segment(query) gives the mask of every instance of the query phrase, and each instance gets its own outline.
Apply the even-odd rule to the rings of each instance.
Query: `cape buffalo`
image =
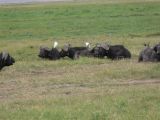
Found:
[[[42,58],[49,58],[49,54],[51,50],[52,49],[50,49],[47,47],[40,47],[40,51],[38,56]]]
[[[115,59],[130,58],[131,58],[131,54],[128,49],[127,49],[122,45],[115,45],[101,44],[97,44],[99,45],[95,45],[97,46],[93,48],[92,52],[93,52],[95,57],[104,58],[106,56],[111,59],[113,60]]]
[[[105,48],[104,47],[103,48],[101,44],[97,44],[91,51],[91,53],[92,53],[94,57],[103,58],[106,56],[107,52]]]
[[[141,61],[146,62],[154,62],[158,61],[158,55],[154,49],[156,48],[151,48],[150,46],[145,44],[144,46],[146,47],[140,52],[138,61],[141,62]]]
[[[158,44],[156,44],[153,48],[157,54],[160,54],[160,43]]]
[[[50,49],[47,47],[42,47],[41,46],[40,51],[38,56],[42,58],[50,59],[51,60],[55,60],[60,59],[61,55],[60,57],[60,53],[56,47],[57,47],[58,43],[56,42],[54,42],[54,45],[52,49]]]
[[[70,44],[66,45],[65,44],[61,51],[60,54],[61,57],[66,57],[66,56],[72,59],[78,59],[79,57],[79,52],[74,49],[70,46]]]
[[[60,57],[60,53],[57,48],[52,48],[48,55],[48,58],[51,60],[56,60],[60,59],[61,55]]]
[[[15,64],[15,59],[8,54],[10,53],[5,52],[1,52],[0,55],[0,71],[3,67],[13,65],[14,62]]]
[[[87,42],[85,47],[73,47],[69,44],[64,46],[64,48],[62,48],[61,55],[61,57],[63,57],[67,56],[72,59],[76,59],[80,57],[78,56],[91,56],[90,48],[90,44]]]
[[[115,59],[127,58],[131,58],[131,54],[129,50],[122,45],[115,45],[113,46],[108,46],[107,54],[106,55],[108,58]]]
[[[153,48],[157,55],[157,60],[160,61],[160,43],[158,44],[156,44]]]

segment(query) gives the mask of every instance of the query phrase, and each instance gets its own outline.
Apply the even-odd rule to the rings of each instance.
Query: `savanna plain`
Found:
[[[153,45],[160,42],[160,0],[121,0],[117,1],[106,0],[78,1],[70,2],[42,3],[26,4],[0,5],[0,51],[7,51],[15,58],[16,62],[13,66],[5,67],[0,73],[0,120],[160,120],[160,63],[138,63],[138,58],[139,52],[144,48],[143,43],[149,43]],[[70,43],[74,46],[83,46],[85,42],[90,42],[92,48],[97,43],[106,42],[113,44],[122,44],[128,48],[132,54],[132,59],[122,60],[115,60],[81,57],[77,60],[73,60],[66,58],[60,60],[54,61],[45,60],[38,57],[39,47],[44,46],[52,47],[54,41],[58,41],[60,49],[66,43]]]

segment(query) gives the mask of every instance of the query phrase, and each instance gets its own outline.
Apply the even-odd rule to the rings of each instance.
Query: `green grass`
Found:
[[[70,5],[66,4],[58,5],[50,5],[38,6],[34,5],[12,6],[1,6],[0,11],[0,40],[34,39],[62,38],[90,37],[91,36],[93,37],[98,35],[113,36],[127,36],[138,35],[143,36],[153,34],[160,35],[160,27],[159,23],[160,17],[160,2],[157,3],[141,3],[135,4],[137,3],[131,4],[128,3],[124,4],[88,4],[80,5],[82,4]]]
[[[110,4],[111,1],[104,1],[98,2],[93,0],[92,3],[88,2],[45,4],[11,5],[0,6],[0,51],[8,51],[16,59],[16,63],[12,66],[4,68],[0,73],[0,120],[160,120],[160,90],[159,83],[160,77],[160,63],[137,63],[139,53],[142,48],[144,43],[150,43],[152,46],[160,41],[160,2],[149,2],[127,1],[123,0]],[[112,44],[122,44],[128,48],[132,54],[132,59],[128,60],[112,61],[107,59],[85,58],[82,57],[78,60],[71,60],[67,58],[56,61],[43,60],[37,57],[40,45],[52,47],[53,41],[59,41],[59,49],[66,43],[72,43],[73,46],[82,46],[86,41],[90,42],[92,47],[98,42],[108,42]]]
[[[160,109],[160,100],[159,94],[160,96],[160,90],[158,85],[144,85],[146,86],[140,85],[142,86],[136,86],[106,87],[108,86],[97,88],[88,88],[84,87],[85,92],[80,88],[78,87],[74,89],[65,87],[64,90],[60,89],[54,89],[54,91],[59,91],[56,96],[52,97],[47,97],[43,99],[37,97],[36,100],[30,100],[13,101],[8,103],[4,103],[0,108],[1,112],[0,113],[2,120],[19,120],[21,119],[26,120],[30,119],[37,120],[49,120],[53,119],[58,120],[79,120],[83,119],[88,120],[109,120],[107,119],[116,120],[125,120],[123,119],[130,120],[148,120],[152,119],[157,120],[159,119]]]

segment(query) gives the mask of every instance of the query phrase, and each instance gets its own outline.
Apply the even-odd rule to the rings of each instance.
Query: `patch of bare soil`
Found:
[[[160,84],[160,79],[159,80],[153,80],[153,79],[150,79],[150,80],[131,80],[127,82],[119,82],[119,83],[110,84],[111,86],[125,86],[125,85],[128,85],[129,86],[130,85]],[[109,85],[109,84],[108,84]]]
[[[143,85],[151,85],[160,84],[160,79],[150,79],[146,80],[131,80],[123,82],[107,83],[93,84],[89,83],[73,84],[53,84],[45,86],[39,86],[35,87],[31,86],[26,86],[19,84],[15,82],[10,83],[10,85],[6,85],[2,83],[0,85],[0,101],[10,100],[19,99],[28,99],[41,98],[49,96],[54,96],[71,95],[72,95],[91,94],[93,94],[91,93],[97,94],[97,90],[102,87],[109,86],[118,87],[127,86],[131,86],[136,85],[134,86]]]
[[[103,86],[125,86],[128,85],[126,86],[135,85],[143,85],[148,84],[146,85],[151,84],[160,84],[160,78],[159,80],[157,79],[155,80],[151,79],[149,80],[132,80],[125,82],[110,83],[109,84],[107,83],[103,83]],[[93,86],[91,84],[86,84],[88,83],[84,84],[64,84],[52,85],[52,88],[77,88],[75,87],[80,88],[84,88],[89,86]],[[94,86],[99,86],[97,85],[99,84],[95,85]]]

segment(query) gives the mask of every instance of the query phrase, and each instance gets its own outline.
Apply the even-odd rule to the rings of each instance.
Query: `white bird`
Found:
[[[56,41],[55,40],[53,48],[56,48],[58,46],[58,42]]]
[[[85,43],[86,47],[90,48],[90,44],[91,43],[87,42]]]

